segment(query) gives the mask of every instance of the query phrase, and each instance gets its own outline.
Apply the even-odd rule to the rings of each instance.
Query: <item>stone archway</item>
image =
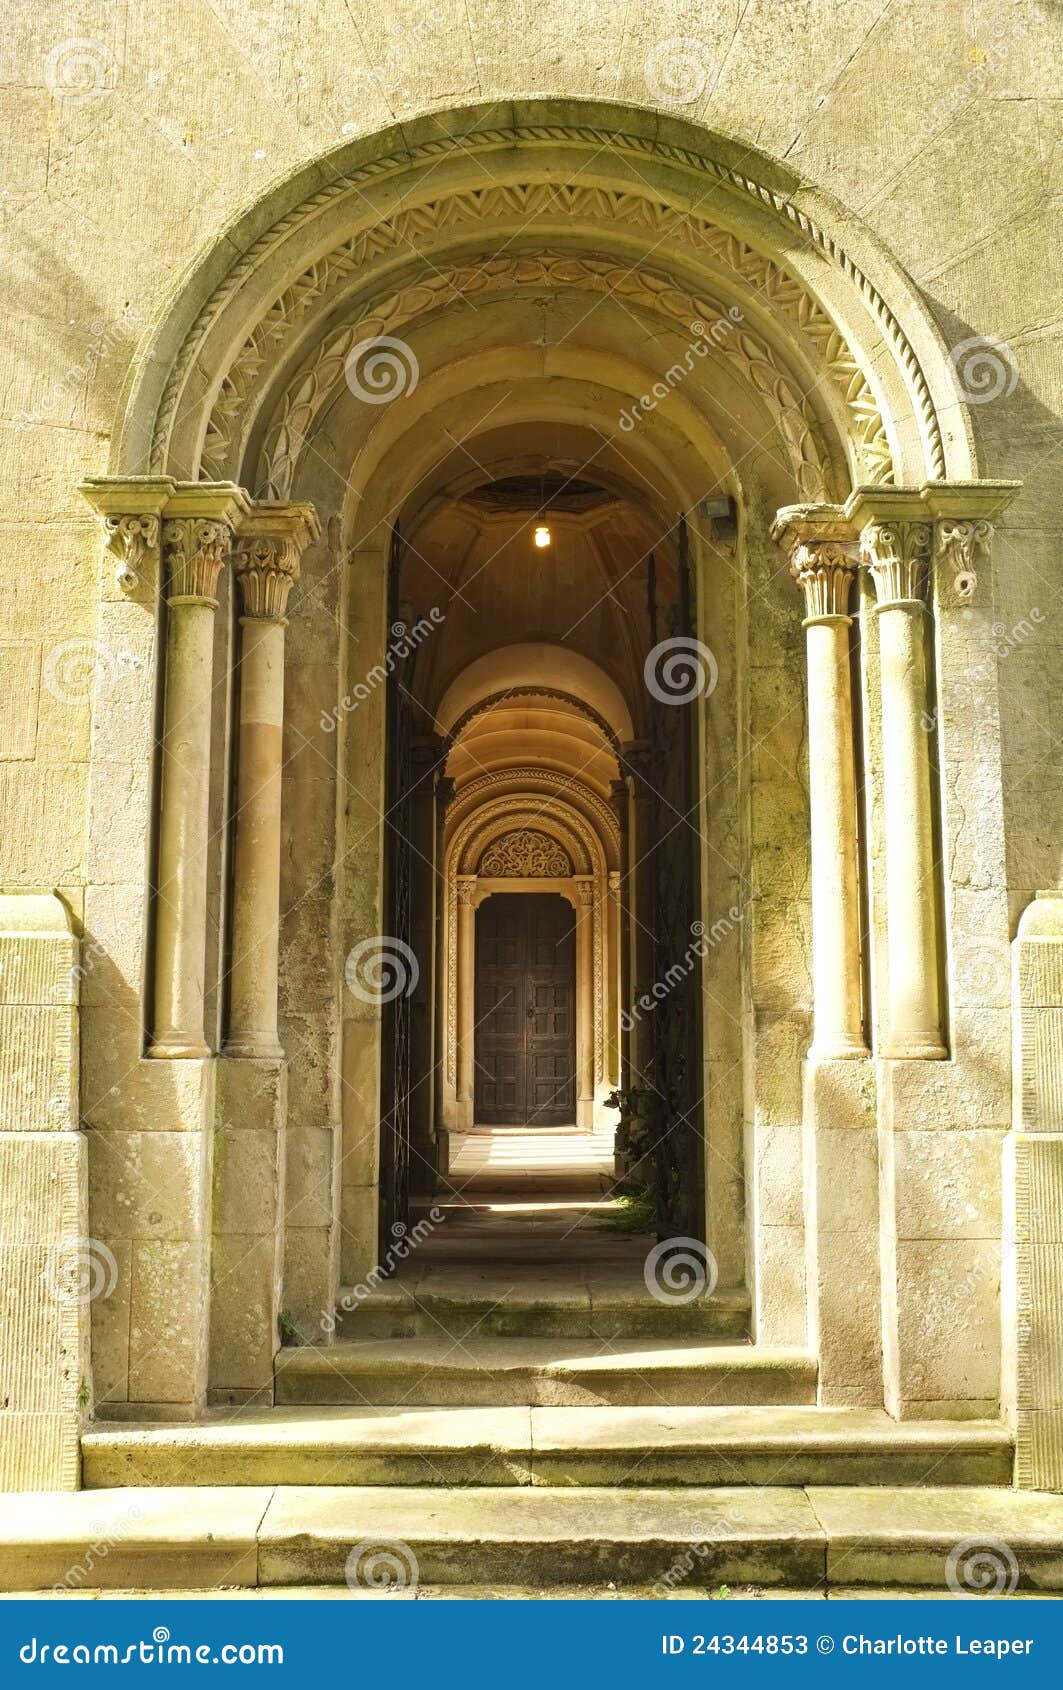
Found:
[[[932,708],[927,671],[901,660],[933,616],[940,673],[965,663],[959,563],[977,553],[979,593],[990,591],[985,523],[1006,505],[1009,490],[978,485],[964,406],[931,316],[888,255],[834,205],[798,203],[788,173],[764,160],[740,167],[719,137],[647,113],[526,103],[502,126],[488,110],[452,114],[449,137],[427,120],[346,148],[329,185],[304,172],[256,207],[184,286],[136,365],[110,475],[85,490],[103,519],[108,560],[101,624],[124,619],[192,754],[154,760],[150,687],[133,713],[128,756],[140,839],[161,835],[160,858],[130,878],[98,805],[88,824],[103,879],[128,888],[130,977],[144,981],[143,998],[118,1018],[92,1006],[83,1061],[94,1129],[137,1132],[149,1115],[180,1124],[188,1250],[161,1257],[162,1295],[196,1310],[196,1333],[158,1390],[129,1371],[129,1342],[101,1309],[95,1341],[106,1395],[141,1412],[268,1388],[279,1302],[309,1324],[376,1261],[381,1004],[350,986],[350,958],[381,934],[383,700],[389,649],[387,573],[391,526],[411,532],[465,496],[472,452],[488,483],[554,457],[594,467],[597,488],[615,496],[609,547],[670,536],[682,512],[689,532],[699,638],[715,661],[697,716],[708,798],[695,818],[712,951],[705,1038],[707,1233],[725,1285],[751,1284],[757,1338],[819,1347],[827,1390],[907,1408],[919,1401],[911,1358],[933,1326],[896,1236],[898,1178],[918,1180],[894,1143],[893,1125],[913,1096],[996,1122],[987,1073],[1007,1058],[1002,1033],[991,1050],[953,993],[946,964],[971,917],[959,885],[927,860],[929,820],[953,839],[979,814],[980,837],[996,839],[990,798],[975,788],[986,722],[946,716],[936,727],[937,787],[911,725]],[[890,861],[938,876],[939,930],[919,937],[923,977],[937,979],[938,1046],[888,1043],[883,1006],[902,1009],[897,979],[912,903]],[[826,781],[828,827],[808,857],[804,758],[821,774],[861,758],[869,791],[863,825],[886,801],[888,842],[861,834],[849,780]],[[808,663],[835,703],[791,743],[776,704],[803,690],[800,603],[769,531],[780,510],[778,533],[806,596]],[[856,746],[842,636],[859,573],[862,686],[906,731],[900,768],[872,710]],[[566,813],[590,876],[630,878],[593,822],[603,791]],[[835,1212],[831,1158],[840,1121],[867,1200],[856,1219]],[[404,347],[384,404],[353,352],[384,336]],[[803,1069],[810,1021],[841,1008],[850,1050],[827,1043]],[[225,800],[234,763],[259,772],[235,808]],[[861,1273],[842,1286],[835,1253],[839,1228]],[[103,782],[110,753],[99,699],[94,778]],[[455,578],[434,608],[457,624],[463,581]],[[781,1195],[770,1160],[783,1146],[793,1179]],[[231,687],[224,667],[240,611],[244,619]],[[904,792],[916,791],[919,827],[904,826]],[[642,699],[628,699],[636,766]],[[614,642],[637,683],[639,647]],[[165,656],[154,644],[158,601],[165,601]],[[268,1010],[279,976],[279,1058]],[[468,244],[506,259],[469,268]],[[875,918],[861,933],[855,884]],[[653,232],[654,264],[633,261]],[[948,1033],[950,1062],[929,1061]],[[943,1377],[937,1400],[963,1396]]]

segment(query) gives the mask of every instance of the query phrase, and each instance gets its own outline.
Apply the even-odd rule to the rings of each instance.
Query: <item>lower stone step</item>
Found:
[[[218,1411],[199,1423],[97,1426],[82,1437],[83,1482],[87,1487],[280,1485],[677,1486],[791,1486],[857,1484],[1008,1485],[1012,1475],[1012,1438],[1000,1423],[916,1422],[898,1424],[880,1410],[758,1407],[732,1408],[510,1408],[305,1407]]]
[[[1005,1593],[1012,1589],[1063,1592],[1063,1497],[985,1488],[879,1489],[868,1487],[653,1489],[329,1487],[173,1488],[0,1496],[0,1588],[11,1591],[108,1589],[197,1590],[224,1587],[475,1587],[488,1596],[497,1587],[642,1587],[648,1594],[749,1585],[769,1592],[863,1586]]]
[[[499,1263],[494,1253],[482,1266],[466,1261],[410,1269],[404,1277],[341,1292],[336,1309],[336,1332],[341,1339],[465,1337],[529,1338],[550,1337],[610,1340],[642,1338],[749,1338],[749,1293],[741,1288],[721,1289],[688,1301],[655,1297],[646,1286],[642,1260],[624,1263],[563,1261],[537,1265]]]
[[[542,1339],[493,1339],[478,1337],[457,1342],[446,1338],[341,1342],[325,1347],[300,1346],[281,1349],[276,1358],[276,1398],[279,1404],[360,1404],[418,1406],[658,1406],[662,1403],[697,1406],[814,1404],[816,1395],[816,1362],[806,1351],[687,1339],[601,1342]]]

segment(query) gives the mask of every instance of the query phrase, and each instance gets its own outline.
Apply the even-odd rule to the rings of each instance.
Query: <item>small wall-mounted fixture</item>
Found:
[[[550,546],[552,539],[551,531],[548,525],[544,524],[538,524],[534,530],[534,544],[536,548],[543,549]]]
[[[728,496],[709,496],[701,500],[701,513],[711,521],[714,538],[723,541],[734,541],[737,536],[737,509],[735,500]]]

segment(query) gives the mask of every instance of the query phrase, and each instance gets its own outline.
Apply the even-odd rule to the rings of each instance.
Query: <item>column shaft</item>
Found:
[[[851,620],[846,611],[858,562],[847,522],[837,506],[799,506],[779,511],[772,534],[790,555],[791,572],[804,593],[807,666],[812,928],[813,1034],[810,1058],[821,1061],[864,1057],[868,1054],[863,1031],[857,814],[849,642]]]
[[[242,617],[237,787],[233,867],[232,942],[227,1055],[251,1057],[276,1057],[282,1055],[277,1026],[279,906],[284,668],[284,621]]]
[[[861,533],[864,555],[876,587],[880,661],[889,1013],[886,1055],[895,1058],[944,1058],[938,924],[938,894],[935,862],[926,645],[928,614],[924,601],[926,568],[930,557],[931,529],[927,522],[870,523]]]
[[[462,1108],[462,1124],[472,1124],[475,1024],[474,980],[475,974],[475,910],[472,900],[472,884],[464,877],[459,877],[457,902],[458,1024],[457,1102]]]
[[[230,537],[224,522],[180,519],[164,523],[164,549],[171,576],[168,623],[155,938],[155,978],[152,1057],[193,1058],[209,1055],[204,1026],[204,990],[207,900],[207,872],[215,599],[214,590]]]
[[[593,883],[579,879],[580,904],[577,913],[576,944],[578,1107],[580,1125],[591,1125],[594,1096],[595,1045],[594,1002]]]
[[[812,894],[812,952],[814,1032],[811,1057],[829,1059],[867,1055],[863,1034],[857,848],[858,833],[854,766],[848,616],[809,619],[805,624],[808,679],[810,819]]]

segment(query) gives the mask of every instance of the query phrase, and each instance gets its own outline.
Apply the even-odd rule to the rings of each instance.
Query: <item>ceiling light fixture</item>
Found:
[[[542,549],[550,546],[552,538],[549,526],[545,524],[540,524],[535,527],[534,534],[534,543],[537,548]]]

